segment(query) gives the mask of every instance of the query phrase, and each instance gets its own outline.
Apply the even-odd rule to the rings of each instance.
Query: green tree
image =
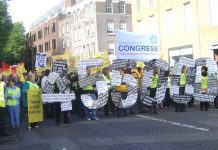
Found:
[[[12,22],[10,16],[8,15],[7,6],[8,8],[6,1],[7,0],[0,0],[0,60],[3,60],[3,49],[5,46],[8,39],[9,33],[11,30],[12,26]]]
[[[20,62],[24,57],[24,53],[25,45],[27,41],[25,34],[25,29],[22,23],[21,22],[17,22],[13,24],[13,27],[9,35],[8,40],[4,49],[4,60],[6,60],[6,62],[12,65],[12,64],[16,64]]]

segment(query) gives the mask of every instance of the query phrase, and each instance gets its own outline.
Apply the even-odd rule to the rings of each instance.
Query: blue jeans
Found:
[[[96,119],[96,113],[97,113],[96,109],[90,109],[85,106],[84,105],[85,119]],[[93,93],[91,93],[91,96],[93,100],[96,100],[97,98],[95,94]]]
[[[15,105],[17,106],[8,106],[8,107],[10,118],[11,125],[14,126],[20,127],[20,105]]]

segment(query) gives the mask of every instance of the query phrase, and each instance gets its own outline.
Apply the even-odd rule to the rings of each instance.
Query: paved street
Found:
[[[1,139],[1,142],[6,141],[7,144],[1,145],[0,144],[1,150],[65,150],[92,150],[96,149],[111,150],[207,150],[218,150],[218,109],[210,108],[210,111],[206,112],[205,111],[201,112],[197,105],[193,108],[188,108],[186,113],[177,113],[173,112],[173,109],[162,109],[158,115],[138,114],[120,118],[114,117],[105,118],[100,114],[100,121],[84,121],[76,117],[72,117],[72,124],[68,125],[63,125],[56,127],[54,124],[54,120],[48,120],[42,123],[41,124],[40,128],[29,131],[25,128],[17,135],[3,139]]]

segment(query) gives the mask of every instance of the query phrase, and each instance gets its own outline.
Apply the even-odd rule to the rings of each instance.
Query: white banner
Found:
[[[160,53],[159,39],[157,35],[140,34],[136,33],[117,30],[116,33],[116,55],[118,59],[128,59],[143,60],[145,61],[153,59],[159,59]]]
[[[60,102],[65,102],[69,101],[68,102],[72,100],[75,100],[75,94],[73,93],[71,94],[42,94],[42,99],[44,103],[47,102],[45,103]]]
[[[35,67],[36,67],[39,68],[37,67],[42,68],[46,66],[46,53],[38,53],[36,54],[36,58]]]

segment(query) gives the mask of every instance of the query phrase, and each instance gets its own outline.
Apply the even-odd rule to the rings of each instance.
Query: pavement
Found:
[[[21,132],[19,132],[8,137],[0,138],[0,150],[218,150],[218,109],[210,108],[209,111],[200,111],[199,106],[196,106],[192,108],[187,108],[186,112],[175,113],[173,108],[167,109],[160,109],[158,115],[150,115],[146,113],[140,114],[129,115],[126,117],[118,117],[111,115],[108,117],[104,117],[103,113],[99,112],[100,121],[85,121],[76,116],[72,116],[72,123],[68,125],[63,124],[59,126],[55,126],[55,122],[52,118],[41,123],[39,128],[28,130],[27,126],[24,124]]]

